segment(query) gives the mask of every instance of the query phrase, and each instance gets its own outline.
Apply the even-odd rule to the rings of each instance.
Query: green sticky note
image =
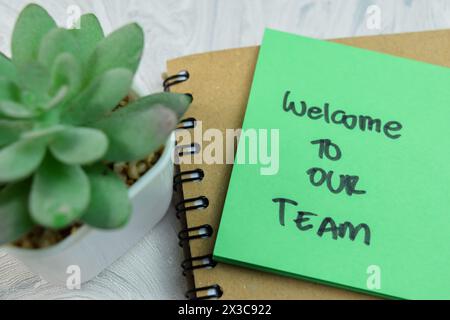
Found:
[[[268,30],[265,34],[258,61],[243,128],[244,135],[240,142],[213,255],[217,260],[383,296],[406,299],[450,299],[450,293],[450,119],[450,69],[328,42]]]

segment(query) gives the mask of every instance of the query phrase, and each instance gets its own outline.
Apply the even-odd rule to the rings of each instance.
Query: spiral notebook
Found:
[[[366,299],[371,297],[361,294],[317,284],[216,262],[211,258],[232,168],[231,164],[207,164],[202,161],[204,151],[208,149],[208,140],[194,134],[195,130],[213,128],[223,131],[241,127],[244,116],[258,53],[258,46],[196,55],[176,59],[169,61],[167,71],[169,76],[164,83],[165,90],[192,94],[194,101],[178,131],[178,154],[182,162],[179,167],[179,172],[174,178],[175,188],[181,192],[183,198],[177,205],[177,215],[181,221],[182,229],[179,234],[179,241],[184,250],[186,258],[182,265],[183,272],[186,276],[189,288],[185,296],[190,299],[207,299],[211,298],[232,299]],[[450,30],[436,31],[332,40],[340,43],[450,67]],[[223,156],[225,162],[226,155],[235,153],[234,144],[226,144],[227,151]]]

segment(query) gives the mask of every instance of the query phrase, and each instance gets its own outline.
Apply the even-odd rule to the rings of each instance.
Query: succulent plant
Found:
[[[56,23],[44,9],[37,5],[29,5],[20,13],[12,35],[12,59],[0,53],[0,186],[0,244],[15,241],[36,225],[54,229],[61,229],[79,221],[98,228],[119,228],[127,222],[131,211],[126,185],[116,174],[109,169],[106,163],[136,160],[142,159],[164,144],[166,140],[191,102],[191,97],[179,94],[161,93],[136,99],[123,108],[115,108],[130,92],[134,75],[139,65],[144,45],[143,30],[136,24],[129,24],[105,37],[97,18],[92,13],[82,16],[80,22],[81,28],[70,30],[57,27]]]

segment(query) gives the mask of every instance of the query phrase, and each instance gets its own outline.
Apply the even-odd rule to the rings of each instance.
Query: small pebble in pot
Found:
[[[132,179],[137,180],[139,177],[139,173],[137,167],[137,162],[135,161],[131,162],[130,161],[127,172],[129,177]]]
[[[119,174],[123,172],[123,171],[126,167],[126,163],[124,162],[119,162],[121,163],[116,163],[113,165],[113,169],[115,172]]]
[[[142,161],[140,161],[137,166],[137,168],[139,175],[141,175],[147,171],[148,169],[148,167],[146,163]]]

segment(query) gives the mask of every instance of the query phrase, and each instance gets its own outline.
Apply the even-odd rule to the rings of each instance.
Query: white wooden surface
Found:
[[[139,22],[143,26],[147,39],[145,56],[138,75],[150,92],[160,91],[161,74],[165,69],[165,61],[170,58],[198,52],[259,44],[264,28],[270,27],[319,38],[330,38],[372,34],[379,34],[450,28],[450,1],[446,0],[326,0],[149,0],[42,0],[36,2],[46,7],[61,25],[65,25],[73,12],[70,6],[77,5],[83,13],[93,12],[99,17],[105,29],[109,31],[131,21]],[[132,250],[94,280],[83,286],[81,290],[72,291],[50,285],[28,271],[23,265],[0,250],[0,299],[182,299],[185,285],[179,266],[182,256],[176,240],[178,224],[171,209],[165,219]],[[0,0],[0,50],[9,54],[9,43],[12,29],[18,11],[30,1],[18,0]],[[375,19],[379,11],[381,19],[379,25]]]

